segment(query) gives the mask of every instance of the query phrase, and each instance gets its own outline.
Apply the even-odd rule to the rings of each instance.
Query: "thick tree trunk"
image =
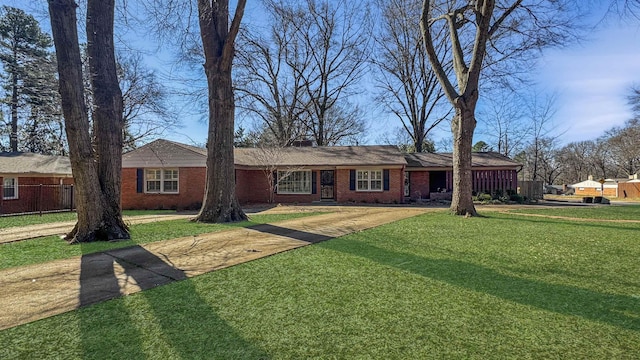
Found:
[[[90,137],[87,110],[84,98],[81,59],[77,33],[76,16],[76,5],[74,0],[49,0],[49,9],[58,65],[59,81],[59,86],[67,136],[69,145],[69,154],[76,188],[78,221],[71,233],[65,238],[71,242],[86,242],[98,240],[112,240],[129,238],[128,232],[120,224],[122,220],[114,219],[101,188],[99,175]]]
[[[476,216],[477,214],[473,203],[472,194],[473,189],[472,184],[472,150],[473,134],[476,126],[475,113],[475,107],[476,99],[471,99],[465,102],[461,96],[456,103],[455,115],[451,126],[453,138],[453,188],[452,201],[450,209],[453,214],[460,215]]]
[[[234,104],[230,73],[210,69],[206,69],[209,89],[209,136],[207,144],[207,184],[202,207],[195,221],[208,222],[230,222],[246,220],[246,216],[242,210],[235,194],[235,170],[233,148],[234,110]]]
[[[228,1],[210,2],[206,0],[198,0],[199,20],[205,58],[204,67],[208,85],[209,121],[207,148],[207,176],[206,187],[202,207],[194,221],[207,222],[230,222],[246,220],[247,218],[239,204],[235,192],[235,169],[233,148],[234,136],[234,114],[235,108],[231,75],[234,50],[233,46],[246,1],[238,1],[236,12],[230,32],[228,25]]]
[[[129,239],[127,228],[122,219],[121,206],[121,185],[123,134],[124,121],[123,116],[123,104],[122,95],[117,76],[114,40],[113,35],[115,0],[89,0],[87,10],[87,50],[89,58],[90,79],[92,84],[94,104],[93,117],[95,135],[95,146],[97,158],[97,167],[101,190],[106,204],[103,216],[104,221],[109,224],[110,232],[119,238]]]

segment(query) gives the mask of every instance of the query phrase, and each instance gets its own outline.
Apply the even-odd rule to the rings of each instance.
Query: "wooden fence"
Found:
[[[523,196],[530,200],[535,201],[543,199],[543,185],[544,185],[542,181],[520,181],[518,184],[518,193]]]
[[[621,198],[640,198],[640,183],[638,182],[628,182],[624,183],[619,183],[618,186],[618,197]]]

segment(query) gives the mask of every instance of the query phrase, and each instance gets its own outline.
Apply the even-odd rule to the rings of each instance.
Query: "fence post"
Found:
[[[38,206],[39,215],[42,216],[43,213],[42,210],[43,197],[42,194],[43,184],[39,184],[38,204]]]
[[[73,211],[74,209],[74,184],[71,184],[70,187],[71,191],[70,192],[70,211]]]

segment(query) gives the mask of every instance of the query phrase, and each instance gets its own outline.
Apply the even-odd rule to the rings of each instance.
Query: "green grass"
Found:
[[[188,220],[174,220],[132,225],[130,226],[131,240],[115,242],[97,242],[82,244],[82,246],[70,245],[58,236],[51,236],[9,243],[0,244],[0,269],[39,263],[118,248],[181,237],[226,230],[238,227],[244,227],[262,223],[267,223],[307,216],[316,215],[320,213],[295,213],[293,214],[278,214],[252,215],[249,221],[227,224],[215,224],[195,223]]]
[[[62,358],[66,359],[123,358],[240,359],[460,359],[636,359],[640,351],[640,259],[639,224],[585,223],[487,212],[486,217],[465,219],[441,213],[431,213],[182,281],[0,332],[0,358]]]
[[[534,209],[526,209],[512,210],[512,212],[520,213],[537,214],[593,219],[612,220],[640,220],[640,206],[636,205],[605,205],[601,206],[569,206],[557,208],[550,208],[542,207]]]
[[[56,213],[48,213],[41,215],[33,214],[35,215],[20,215],[0,217],[0,228],[6,228],[10,227],[23,226],[60,222],[73,221],[77,220],[77,216],[75,212],[60,212]],[[127,216],[153,215],[154,214],[172,214],[176,211],[166,210],[126,210],[122,213]]]

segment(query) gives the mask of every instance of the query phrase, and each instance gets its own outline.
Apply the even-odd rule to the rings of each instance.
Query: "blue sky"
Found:
[[[556,49],[546,51],[539,67],[539,85],[549,91],[554,91],[558,93],[557,110],[555,118],[556,125],[567,130],[563,137],[563,143],[594,139],[600,136],[613,126],[619,126],[632,117],[627,100],[629,89],[634,83],[640,85],[640,23],[617,24],[612,23],[599,28],[591,34],[589,40],[566,49]]]
[[[560,139],[561,144],[577,141],[595,139],[612,127],[621,125],[632,116],[626,97],[633,83],[640,84],[640,22],[629,21],[624,23],[612,19],[593,30],[585,42],[561,49],[546,50],[539,62],[539,67],[534,77],[537,81],[537,86],[543,93],[555,93],[557,97],[554,124],[558,131],[564,132]],[[182,126],[165,137],[178,141],[202,144],[206,142],[207,127],[198,116],[186,115],[182,117]],[[382,134],[388,133],[389,129],[401,126],[398,121],[374,112],[366,113],[368,118],[377,120],[370,122],[367,143],[378,143]],[[165,54],[163,61],[152,56],[147,57],[151,67],[155,68],[159,74],[165,74],[169,72]],[[1,5],[8,5],[22,8],[29,12],[28,1],[22,0],[0,0]],[[251,18],[255,17],[248,6],[246,15]],[[42,27],[48,30],[50,25],[43,22]],[[482,139],[476,130],[477,141]],[[444,135],[449,130],[445,128],[441,130]]]

